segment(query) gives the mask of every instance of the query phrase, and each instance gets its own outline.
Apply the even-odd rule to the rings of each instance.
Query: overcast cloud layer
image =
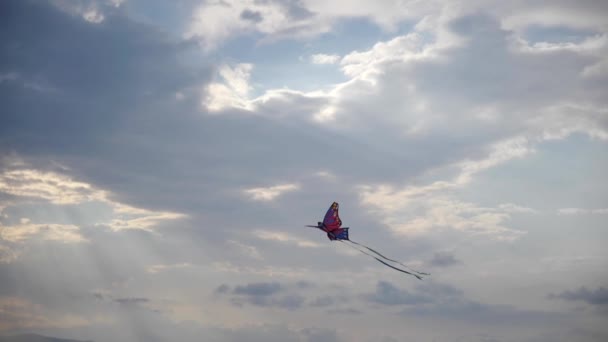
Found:
[[[284,1],[4,0],[0,6],[0,335],[30,333],[80,340],[111,341],[584,341],[607,341],[608,235],[608,4],[604,1]],[[421,281],[394,271],[304,226],[319,221],[333,200],[340,202],[342,222],[351,228],[351,238],[432,274]]]

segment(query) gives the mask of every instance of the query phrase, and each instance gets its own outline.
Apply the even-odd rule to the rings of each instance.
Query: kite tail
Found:
[[[421,276],[417,274],[409,272],[405,270],[398,268],[387,263],[373,255],[368,253],[363,250],[356,248],[356,247],[345,242],[346,240],[337,240],[360,252],[373,258],[379,262],[393,269],[416,277],[417,279],[422,280]]]
[[[377,251],[367,246],[351,240],[347,240],[354,244],[358,245],[368,250],[384,259],[398,264],[408,269],[413,273],[415,273],[421,275],[430,275],[430,273],[428,273],[417,271],[413,269],[399,261],[389,258],[383,255]]]

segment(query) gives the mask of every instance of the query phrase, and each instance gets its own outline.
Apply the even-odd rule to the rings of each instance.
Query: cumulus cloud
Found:
[[[300,1],[255,1],[251,0],[243,1],[227,0],[229,1],[211,1],[198,6],[194,11],[186,36],[200,39],[207,50],[215,49],[228,39],[234,37],[250,33],[261,33],[275,39],[285,36],[290,37],[309,37],[327,31],[330,27],[323,18],[318,17],[301,4]]]
[[[226,108],[234,108],[246,110],[252,109],[249,100],[249,95],[251,88],[249,81],[253,65],[246,63],[241,63],[234,66],[224,65],[220,67],[218,72],[221,82],[210,83],[207,87],[206,98],[203,104],[209,111],[216,112]]]

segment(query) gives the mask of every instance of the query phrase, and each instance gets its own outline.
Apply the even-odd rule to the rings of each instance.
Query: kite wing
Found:
[[[342,224],[342,222],[339,216],[338,209],[339,211],[339,205],[337,202],[333,202],[326,214],[323,221],[323,224],[327,232],[329,232],[340,228]]]
[[[348,233],[349,227],[344,227],[346,228],[339,228],[328,232],[327,235],[330,240],[349,240],[349,231]]]

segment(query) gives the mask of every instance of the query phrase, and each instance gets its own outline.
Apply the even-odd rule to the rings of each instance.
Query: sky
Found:
[[[608,341],[608,226],[608,1],[466,1],[172,0],[3,0],[0,6],[0,335],[31,333],[85,341],[266,341],[329,342],[346,341],[513,342]],[[340,202],[340,215],[352,238],[429,275],[421,281],[390,269],[304,225],[319,222],[332,201]]]

